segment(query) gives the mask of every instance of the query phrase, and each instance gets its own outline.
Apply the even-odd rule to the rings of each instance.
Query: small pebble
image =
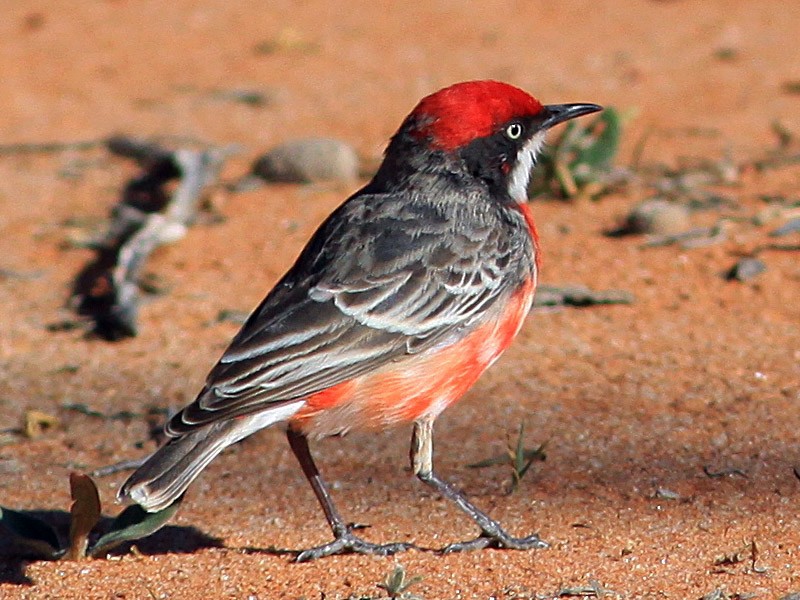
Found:
[[[665,235],[678,233],[690,228],[689,211],[685,206],[658,198],[643,201],[633,208],[627,217],[622,229],[625,233],[638,234],[652,234]]]
[[[800,217],[796,217],[791,219],[778,228],[771,232],[769,236],[775,237],[779,237],[788,235],[796,232],[800,232]]]
[[[327,181],[336,181],[347,182],[355,180],[358,175],[358,158],[354,149],[348,144],[340,140],[325,138],[310,138],[285,143],[274,148],[256,160],[252,169],[253,174],[271,182],[304,183]]]
[[[729,280],[745,281],[753,278],[765,271],[767,268],[764,262],[756,258],[743,258],[736,263],[729,271],[725,277]]]
[[[213,96],[221,100],[234,102],[260,108],[274,103],[274,93],[261,91],[256,89],[229,89],[227,90],[217,90],[213,92]]]
[[[680,500],[681,498],[680,494],[666,488],[660,487],[656,489],[654,496],[659,499],[676,500]]]

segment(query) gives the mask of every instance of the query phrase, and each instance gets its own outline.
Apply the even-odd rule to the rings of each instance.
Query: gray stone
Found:
[[[339,140],[327,138],[309,138],[285,143],[274,148],[257,159],[253,166],[252,173],[270,182],[305,183],[327,181],[354,181],[358,175],[358,158],[354,149],[348,144]]]
[[[645,200],[638,204],[628,215],[623,228],[625,232],[636,234],[651,234],[664,235],[675,234],[686,230],[690,227],[688,209],[683,205],[659,198]]]

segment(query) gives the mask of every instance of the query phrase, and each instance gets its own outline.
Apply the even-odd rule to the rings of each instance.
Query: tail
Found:
[[[289,417],[300,408],[303,401],[281,406],[279,410],[270,410],[214,423],[172,439],[158,450],[130,476],[120,489],[117,496],[120,501],[132,500],[149,512],[157,512],[169,506],[182,495],[190,484],[211,461],[225,448],[259,430]]]

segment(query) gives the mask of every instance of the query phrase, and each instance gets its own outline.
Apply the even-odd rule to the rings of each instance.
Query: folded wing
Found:
[[[467,206],[454,222],[451,205],[446,216],[441,203],[411,202],[387,194],[355,196],[333,213],[312,238],[296,263],[254,312],[208,376],[205,387],[194,402],[171,420],[167,430],[170,435],[180,435],[209,423],[280,406],[314,394],[406,356],[451,344],[464,336],[486,316],[497,299],[509,292],[515,277],[507,277],[509,271],[518,272],[524,249],[509,246],[497,228],[504,225],[484,214],[470,213]]]

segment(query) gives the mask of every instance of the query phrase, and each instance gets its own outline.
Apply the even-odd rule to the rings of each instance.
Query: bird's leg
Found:
[[[547,543],[542,540],[535,534],[522,538],[515,538],[506,533],[498,522],[492,519],[474,505],[459,491],[447,482],[439,478],[433,471],[433,444],[432,419],[422,419],[414,422],[410,454],[412,469],[418,478],[435,489],[443,496],[454,502],[460,509],[472,518],[481,530],[481,535],[473,540],[451,544],[440,550],[446,553],[493,547],[523,550],[548,547]]]
[[[353,534],[350,526],[345,523],[332,501],[329,491],[316,466],[311,455],[306,436],[290,427],[287,431],[287,436],[290,446],[313,490],[324,512],[335,538],[332,542],[321,546],[302,551],[296,557],[297,562],[304,562],[335,554],[350,553],[389,555],[409,549],[413,545],[405,543],[394,543],[382,545],[370,543]]]

